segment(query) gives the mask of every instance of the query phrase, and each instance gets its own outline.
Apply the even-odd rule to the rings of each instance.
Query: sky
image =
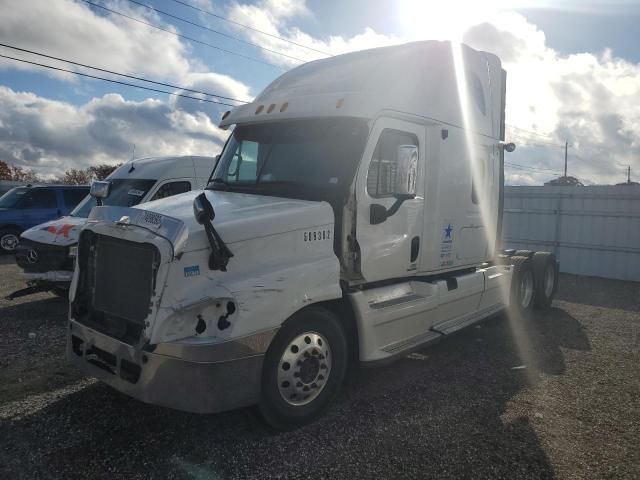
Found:
[[[507,140],[517,144],[517,150],[506,157],[506,183],[514,185],[539,185],[561,174],[564,166],[564,143],[568,142],[568,173],[588,184],[611,184],[626,180],[626,167],[631,166],[632,180],[640,181],[640,93],[640,0],[583,1],[467,0],[233,0],[0,0],[0,43],[173,86],[143,85],[168,92],[210,99],[185,88],[229,97],[218,101],[234,105],[251,99],[283,72],[306,61],[356,50],[426,39],[453,40],[499,55],[507,72]],[[57,177],[68,168],[82,168],[100,163],[115,163],[135,157],[177,154],[217,155],[228,134],[216,126],[228,106],[113,84],[0,57],[0,160],[32,169],[45,178]],[[2,55],[132,83],[140,82],[1,46]]]

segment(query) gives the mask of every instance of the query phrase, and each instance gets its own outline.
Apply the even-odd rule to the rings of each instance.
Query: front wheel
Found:
[[[312,421],[325,409],[338,392],[345,375],[348,359],[346,338],[341,324],[332,312],[320,307],[308,307],[293,315],[284,325],[274,340],[266,354],[263,370],[260,410],[267,423],[279,430],[291,430]]]
[[[19,242],[20,230],[13,228],[2,228],[0,231],[0,253],[10,253],[14,252]]]

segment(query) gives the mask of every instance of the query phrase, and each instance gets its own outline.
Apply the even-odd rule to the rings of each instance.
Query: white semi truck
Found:
[[[279,429],[293,428],[318,416],[338,391],[351,358],[368,365],[385,363],[507,308],[518,316],[551,303],[557,284],[557,263],[551,253],[498,252],[503,194],[503,154],[514,146],[504,143],[505,73],[497,56],[447,42],[428,41],[351,53],[304,64],[280,76],[253,101],[224,114],[221,127],[234,127],[206,189],[130,208],[96,207],[81,232],[71,294],[68,358],[87,373],[140,400],[192,412],[216,412],[257,403],[266,420]],[[94,195],[104,195],[101,184],[94,185]]]

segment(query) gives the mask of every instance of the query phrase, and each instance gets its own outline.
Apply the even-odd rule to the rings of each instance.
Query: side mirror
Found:
[[[388,213],[386,207],[382,205],[378,204],[371,204],[370,209],[370,224],[375,225],[382,223],[388,218]]]
[[[415,198],[417,192],[416,188],[418,165],[418,148],[413,145],[400,145],[397,149],[396,178],[394,192],[394,196],[399,199],[410,199]]]
[[[514,151],[515,151],[516,147],[515,143],[511,143],[500,142],[506,152],[510,153]]]
[[[90,195],[96,198],[100,199],[107,198],[110,192],[111,182],[107,181],[95,181],[91,183],[90,191]]]
[[[203,192],[194,199],[193,206],[194,217],[199,224],[203,225],[215,218],[215,213],[213,207]]]

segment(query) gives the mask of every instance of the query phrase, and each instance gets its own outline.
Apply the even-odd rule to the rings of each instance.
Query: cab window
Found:
[[[376,146],[369,168],[367,178],[367,191],[370,196],[375,198],[388,197],[393,195],[396,179],[398,146],[407,145],[412,145],[418,147],[418,139],[414,134],[390,129],[384,129]]]
[[[172,182],[166,183],[160,187],[151,200],[156,200],[187,192],[191,190],[190,182],[186,181],[176,181]]]
[[[22,208],[45,209],[57,208],[57,204],[56,191],[49,189],[32,189],[24,198],[20,205]]]

